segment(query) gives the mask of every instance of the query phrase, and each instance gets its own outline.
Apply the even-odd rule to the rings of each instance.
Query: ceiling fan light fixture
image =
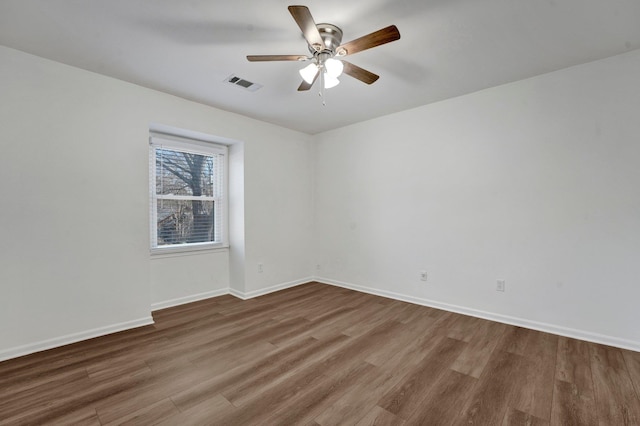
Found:
[[[292,5],[287,8],[300,29],[307,44],[310,56],[294,55],[248,55],[247,60],[251,62],[274,61],[303,61],[310,60],[314,62],[298,71],[304,80],[298,87],[299,92],[310,90],[316,80],[320,79],[320,95],[323,96],[323,91],[339,84],[338,77],[343,73],[367,84],[371,84],[378,80],[379,76],[373,73],[346,61],[341,61],[342,57],[383,45],[400,39],[400,33],[395,25],[391,25],[348,42],[342,43],[343,31],[333,24],[325,23],[316,24],[307,6]]]
[[[308,83],[308,84],[312,84],[318,71],[318,67],[315,63],[311,63],[299,71],[300,74],[304,81]]]
[[[327,74],[328,75],[335,78],[339,77],[342,74],[344,66],[342,61],[332,58],[328,58],[324,64]]]
[[[340,82],[337,77],[336,77],[329,75],[331,74],[325,73],[324,78],[324,88],[327,89],[333,88],[333,87],[337,86]]]

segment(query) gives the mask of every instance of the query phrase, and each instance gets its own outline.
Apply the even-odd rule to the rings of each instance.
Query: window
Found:
[[[152,133],[150,143],[151,251],[155,253],[171,251],[213,248],[226,246],[226,184],[227,150],[225,146],[202,141],[196,141]]]

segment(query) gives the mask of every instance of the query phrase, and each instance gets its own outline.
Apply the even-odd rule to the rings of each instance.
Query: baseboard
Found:
[[[586,331],[545,323],[499,314],[474,309],[440,302],[397,293],[334,280],[320,277],[315,277],[311,280],[322,283],[383,297],[430,307],[507,324],[535,330],[572,338],[634,351],[640,352],[640,342],[633,341]]]
[[[142,319],[130,321],[71,334],[26,345],[7,349],[0,352],[0,361],[2,361],[62,346],[93,338],[131,329],[153,324],[153,318],[150,316]]]
[[[244,293],[232,288],[229,288],[229,294],[233,296],[243,300],[247,300],[249,298],[245,297],[245,293]]]
[[[151,307],[151,312],[155,311],[181,305],[183,304],[190,303],[210,298],[228,294],[230,293],[230,288],[225,288],[217,290],[191,295],[184,297],[169,300],[152,304]]]
[[[230,294],[243,300],[246,300],[264,295],[289,288],[308,283],[315,280],[313,277],[309,277],[297,280],[276,285],[266,288],[252,291],[248,292],[242,292],[232,288],[229,289],[229,294]]]

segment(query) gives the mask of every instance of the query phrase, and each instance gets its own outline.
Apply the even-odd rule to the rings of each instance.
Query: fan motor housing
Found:
[[[342,40],[343,34],[342,30],[338,27],[334,25],[326,23],[322,23],[316,25],[325,45],[324,53],[330,52],[331,56],[335,55],[337,46],[340,46]],[[322,50],[318,51],[313,46],[309,45],[309,51],[313,54],[324,52]]]

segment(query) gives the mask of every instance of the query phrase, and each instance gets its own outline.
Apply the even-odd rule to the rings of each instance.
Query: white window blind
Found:
[[[221,247],[226,245],[226,187],[227,147],[201,141],[194,141],[166,135],[152,134],[150,141],[150,174],[151,250],[156,252]]]

